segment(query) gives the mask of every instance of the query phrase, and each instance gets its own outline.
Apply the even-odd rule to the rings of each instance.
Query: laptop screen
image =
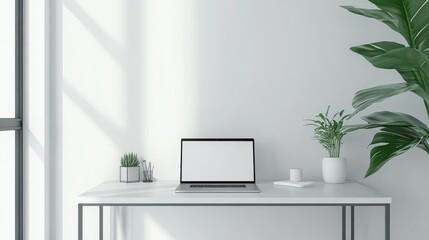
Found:
[[[254,165],[254,139],[182,139],[181,154],[181,182],[255,182]]]

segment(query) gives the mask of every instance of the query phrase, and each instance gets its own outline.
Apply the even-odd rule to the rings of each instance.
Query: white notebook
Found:
[[[309,187],[314,185],[314,182],[308,181],[297,182],[293,182],[288,180],[284,180],[282,181],[274,181],[273,184],[279,186],[284,186],[300,188]]]

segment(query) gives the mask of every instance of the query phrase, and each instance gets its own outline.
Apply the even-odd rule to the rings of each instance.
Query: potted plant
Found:
[[[133,182],[139,182],[140,180],[140,162],[138,157],[136,153],[127,153],[129,154],[124,154],[121,159],[120,174],[120,182],[128,182],[126,183]]]
[[[346,178],[347,166],[347,161],[345,157],[340,157],[340,153],[342,142],[342,138],[346,135],[347,131],[345,124],[346,121],[351,118],[351,114],[345,114],[345,110],[335,113],[330,119],[329,114],[330,106],[328,106],[326,113],[320,113],[314,117],[316,119],[309,119],[310,123],[305,125],[314,126],[314,139],[316,140],[328,151],[329,157],[324,157],[322,161],[322,168],[323,178],[326,183],[344,183]]]
[[[377,86],[357,92],[353,100],[353,106],[358,113],[375,103],[380,102],[390,97],[406,92],[411,92],[421,99],[426,112],[429,117],[429,7],[428,1],[400,0],[369,0],[379,9],[366,9],[344,6],[344,8],[353,13],[377,20],[384,23],[393,30],[405,37],[406,45],[389,41],[383,41],[352,47],[352,51],[362,56],[374,66],[383,69],[395,69],[402,77],[405,82]],[[362,118],[366,123],[355,127],[355,129],[365,129],[378,128],[379,132],[375,134],[371,143],[372,147],[370,154],[370,164],[364,177],[372,175],[391,159],[400,155],[415,147],[422,149],[429,154],[429,127],[417,118],[404,113],[383,111],[373,113]]]

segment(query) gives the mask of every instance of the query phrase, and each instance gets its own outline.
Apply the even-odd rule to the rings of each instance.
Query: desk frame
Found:
[[[346,240],[346,218],[347,207],[350,207],[350,239],[354,240],[354,226],[355,224],[354,219],[355,207],[368,206],[380,206],[385,208],[385,240],[390,240],[390,204],[328,204],[330,203],[324,204],[323,203],[317,204],[304,204],[282,203],[260,203],[262,204],[254,203],[232,203],[212,204],[208,203],[194,204],[185,204],[187,203],[179,204],[157,204],[145,203],[137,204],[139,203],[131,204],[110,204],[106,203],[100,204],[93,203],[95,204],[78,204],[78,240],[83,240],[83,207],[87,207],[90,206],[95,207],[99,207],[99,240],[103,240],[103,207],[107,206],[111,207],[118,206],[162,206],[292,206],[296,207],[303,206],[307,207],[314,206],[340,206],[342,209],[342,240]]]

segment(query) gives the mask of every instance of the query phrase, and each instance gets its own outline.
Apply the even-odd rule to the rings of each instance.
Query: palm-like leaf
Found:
[[[409,46],[397,43],[385,41],[367,44],[351,48],[351,50],[359,54],[369,61],[374,67],[385,69],[395,69],[403,78],[406,83],[384,85],[359,91],[353,100],[353,105],[356,109],[355,113],[363,110],[375,103],[404,92],[411,91],[422,98],[429,117],[429,6],[429,0],[369,0],[380,9],[362,9],[348,6],[344,8],[353,13],[381,21],[404,37]],[[421,121],[407,114],[388,112],[384,111],[371,114],[363,118],[367,123],[362,125],[348,126],[346,130],[348,132],[359,129],[380,128],[380,132],[376,133],[370,145],[372,145],[370,165],[365,177],[372,175],[391,159],[402,154],[412,148],[417,147],[429,153],[429,145],[427,141],[429,134],[428,127]]]
[[[373,128],[381,128],[380,132],[376,133],[370,145],[374,146],[371,151],[370,158],[370,165],[366,173],[365,177],[372,175],[376,172],[386,163],[393,158],[400,155],[417,146],[425,151],[429,154],[429,147],[426,140],[429,136],[429,129],[423,122],[407,114],[385,111],[373,113],[363,118],[368,123],[366,124],[357,126],[353,129],[353,126],[348,127],[353,130],[364,128],[368,129]]]
[[[381,102],[387,98],[409,91],[415,91],[420,86],[414,83],[412,84],[404,83],[394,84],[384,85],[358,91],[355,96],[352,104],[356,111],[357,112],[361,111],[373,104],[377,102]],[[428,99],[429,103],[429,96]]]
[[[394,112],[386,111],[381,112],[376,112],[371,114],[364,117],[363,116],[363,120],[367,122],[366,128],[392,127],[406,127],[415,128],[419,132],[425,134],[429,134],[429,130],[426,124],[425,124],[416,118],[410,115],[403,113]]]
[[[381,9],[363,9],[345,6],[346,9],[353,13],[376,19],[386,24],[391,28],[402,35],[406,40],[411,48],[415,48],[429,55],[429,26],[428,28],[429,20],[429,6],[428,1],[424,0],[368,0]]]
[[[352,47],[351,50],[361,55],[367,59],[368,60],[369,60],[374,57],[384,54],[392,50],[401,48],[406,47],[403,45],[398,43],[386,41],[381,41],[383,42],[377,42],[369,44],[365,44],[360,46]]]
[[[404,47],[403,45],[390,42],[379,42],[377,43],[367,44],[351,48],[351,50],[363,56],[376,67],[388,69],[396,69],[408,84],[407,86],[403,85],[386,85],[386,88],[381,86],[360,91],[357,93],[353,101],[353,105],[356,109],[356,112],[363,110],[373,104],[373,103],[381,101],[389,97],[408,91],[412,91],[423,99],[426,108],[429,115],[429,58],[417,50]],[[378,91],[379,95],[375,101],[373,101],[369,98],[374,98]],[[365,101],[365,106],[360,104]],[[368,100],[364,98],[368,96]],[[372,91],[372,94],[367,93]]]
[[[429,23],[429,6],[428,1],[424,0],[369,0],[374,4],[394,17],[399,20],[398,31],[407,41],[411,48],[415,48],[422,51],[427,51],[429,47],[429,28],[427,28]]]
[[[380,132],[376,133],[370,145],[375,145],[371,150],[370,156],[371,158],[369,167],[364,177],[370,176],[379,170],[383,165],[393,158],[402,154],[406,152],[410,149],[418,145],[426,139],[422,136],[413,129],[409,127],[398,127],[385,127],[380,130]]]
[[[386,69],[407,70],[421,70],[424,74],[429,75],[429,60],[427,56],[418,50],[413,48],[404,47],[402,48],[394,49],[389,51],[385,53],[374,57],[369,60],[375,67]]]
[[[419,85],[425,92],[429,92],[428,80],[429,72],[429,58],[424,54],[416,49],[405,47],[389,42],[385,42],[381,43],[376,43],[354,47],[350,49],[355,52],[356,52],[363,56],[376,67],[386,69],[396,69],[402,76],[406,82],[412,84],[414,83]]]

